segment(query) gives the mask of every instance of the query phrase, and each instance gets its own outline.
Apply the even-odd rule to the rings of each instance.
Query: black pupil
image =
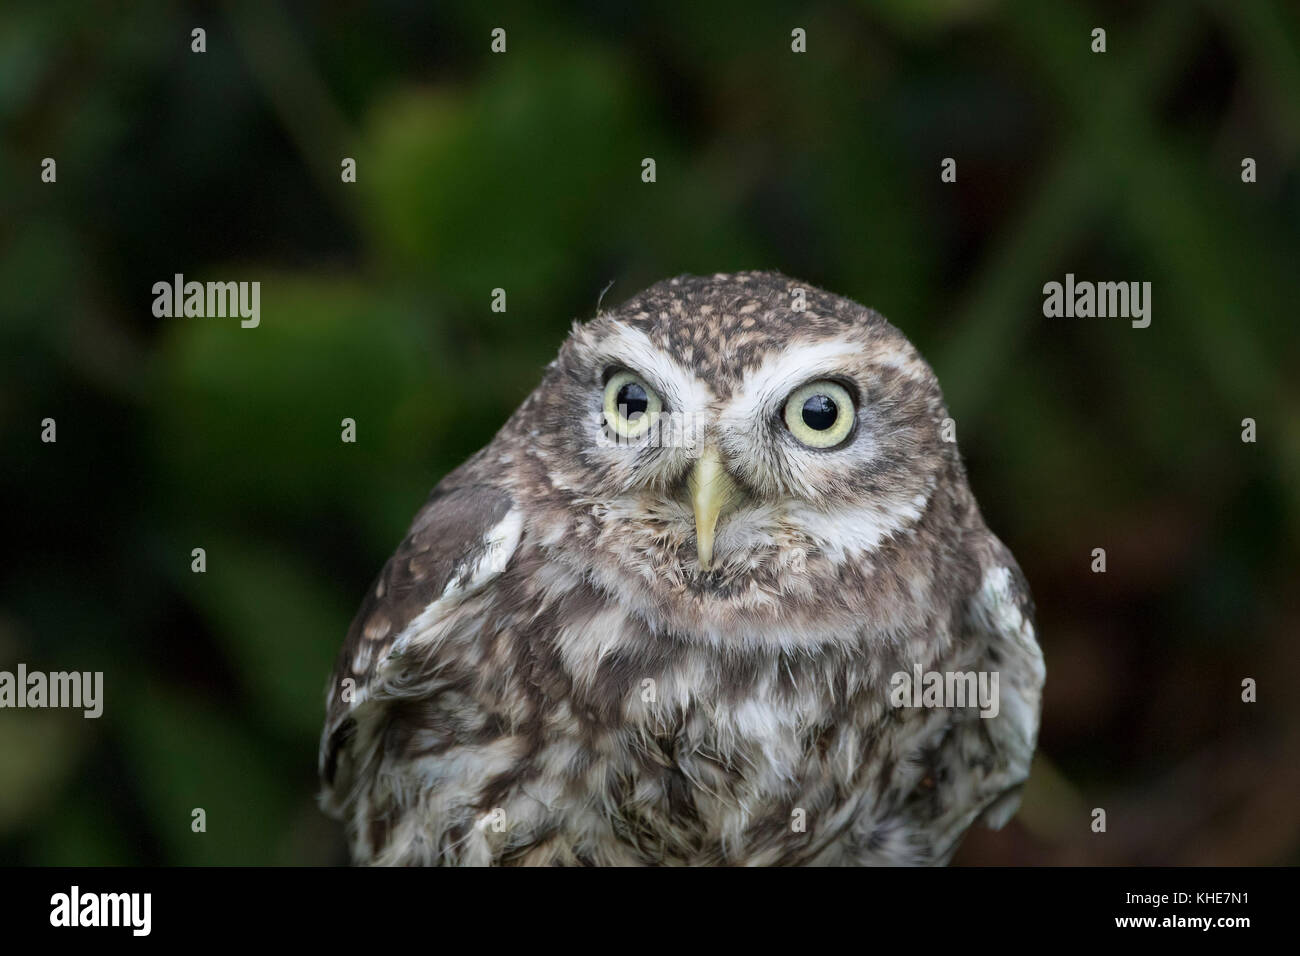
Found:
[[[810,397],[804,402],[802,410],[802,419],[807,426],[818,431],[823,431],[832,427],[836,421],[838,414],[837,406],[828,396],[819,394]]]
[[[629,382],[621,387],[617,395],[616,404],[623,415],[628,421],[633,421],[648,410],[648,397],[646,391],[639,383]]]

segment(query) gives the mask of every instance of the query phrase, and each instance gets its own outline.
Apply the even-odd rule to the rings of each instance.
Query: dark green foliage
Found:
[[[1216,4],[877,2],[790,12],[764,0],[664,12],[588,4],[551,16],[528,4],[220,5],[41,3],[6,3],[0,14],[0,486],[5,516],[0,574],[0,667],[105,670],[106,716],[94,722],[60,711],[0,711],[0,861],[31,863],[317,863],[341,860],[337,830],[314,809],[315,751],[328,668],[361,595],[435,481],[485,442],[534,385],[574,319],[591,316],[605,284],[607,306],[670,274],[773,267],[882,310],[916,342],[944,382],[977,496],[1034,585],[1048,667],[1042,767],[1010,832],[971,839],[965,861],[1295,862],[1300,812],[1274,791],[1297,788],[1300,481],[1297,302],[1300,298],[1300,27],[1293,6],[1261,0]],[[1042,286],[1065,275],[1153,282],[1153,323],[1042,317]],[[189,279],[261,281],[261,322],[153,317],[151,285],[181,272]],[[1087,810],[1108,807],[1109,836],[1089,834]],[[1260,680],[1260,704],[1239,703],[1241,678]],[[1108,29],[1108,53],[1088,52],[1092,27]],[[488,52],[494,26],[508,29],[508,54]],[[39,182],[42,157],[58,159],[58,184]],[[1088,573],[1092,548],[1107,548],[1108,573]],[[358,159],[357,184],[338,181],[343,156]],[[192,27],[207,28],[207,54],[189,52]],[[808,30],[808,54],[789,52],[793,27]],[[38,441],[44,417],[58,420],[58,444]],[[940,183],[940,160],[958,159],[957,183]],[[1242,157],[1258,160],[1258,183],[1241,183]],[[206,548],[207,573],[190,573],[193,547]],[[1258,443],[1240,442],[1244,417],[1258,421]],[[341,419],[357,420],[357,443],[340,442]],[[642,158],[656,158],[657,183],[641,182]],[[207,810],[207,833],[190,831],[193,808]],[[507,291],[508,311],[490,311],[495,287]]]

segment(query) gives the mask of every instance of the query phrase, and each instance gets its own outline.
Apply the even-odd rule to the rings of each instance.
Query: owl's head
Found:
[[[772,272],[682,277],[657,284],[616,309],[575,327],[543,383],[519,412],[516,425],[565,520],[552,523],[545,546],[605,588],[624,593],[664,627],[725,636],[760,624],[769,635],[814,609],[822,624],[862,613],[861,595],[892,587],[916,597],[921,584],[909,578],[907,543],[919,534],[937,535],[924,521],[935,508],[937,487],[964,480],[954,446],[941,435],[946,412],[934,373],[902,334],[872,310]],[[949,494],[942,503],[946,519],[954,504]]]

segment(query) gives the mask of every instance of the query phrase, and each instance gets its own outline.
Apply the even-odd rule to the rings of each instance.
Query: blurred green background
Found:
[[[1040,756],[1020,817],[1001,834],[972,833],[959,863],[1295,863],[1300,857],[1300,600],[1300,393],[1300,15],[1290,2],[1063,3],[902,0],[789,8],[763,0],[628,11],[615,4],[360,2],[86,3],[18,0],[0,8],[0,488],[4,513],[0,587],[0,668],[104,670],[105,715],[97,721],[59,710],[0,712],[0,861],[25,864],[341,862],[341,834],[314,806],[316,744],[328,671],[360,597],[438,478],[483,444],[537,382],[575,318],[590,317],[607,282],[606,307],[671,274],[772,267],[879,309],[916,341],[943,381],[979,501],[1034,585],[1048,670]],[[1153,323],[1143,331],[1117,319],[1044,319],[1041,287],[1070,271],[1082,279],[1153,282]],[[151,286],[180,272],[192,280],[261,281],[261,327],[241,330],[236,319],[154,319]],[[1259,680],[1259,703],[1240,702],[1242,678]],[[1090,832],[1092,807],[1108,810],[1108,833]],[[1089,573],[1094,547],[1107,548],[1108,573]],[[39,182],[44,156],[57,158],[57,184]],[[958,159],[958,182],[940,183],[942,158]],[[340,183],[342,157],[357,159],[358,182]],[[493,27],[507,29],[507,53],[488,51]],[[357,419],[357,444],[339,441],[342,418]],[[38,440],[44,417],[57,419],[57,444]],[[189,52],[192,28],[207,30],[207,53]],[[1241,182],[1242,157],[1258,161],[1258,183]],[[207,573],[190,573],[193,547],[207,549]],[[792,28],[807,30],[808,53],[791,53]],[[1108,30],[1106,54],[1088,49],[1096,26]],[[1258,443],[1240,441],[1244,417],[1258,421]],[[641,182],[642,158],[656,158],[658,182]],[[490,311],[493,288],[507,289],[508,312]],[[194,807],[207,810],[207,833],[190,831]]]

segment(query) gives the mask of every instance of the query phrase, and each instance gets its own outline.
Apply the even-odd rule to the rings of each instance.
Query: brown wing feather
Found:
[[[327,717],[320,750],[320,773],[326,788],[334,787],[339,758],[356,728],[349,716],[354,704],[343,697],[342,682],[349,677],[355,681],[355,701],[364,700],[364,691],[395,641],[409,623],[443,595],[457,570],[474,564],[489,548],[485,537],[506,515],[514,505],[510,494],[486,484],[452,485],[445,482],[435,489],[414,520],[410,531],[380,573],[353,620],[335,665],[327,699]]]
[[[976,802],[984,805],[979,818],[990,828],[999,829],[1014,814],[1036,744],[1045,667],[1036,638],[1035,608],[1027,581],[1010,551],[992,534],[986,531],[975,552],[979,560],[982,576],[981,586],[971,599],[968,618],[971,626],[985,635],[987,646],[982,667],[1000,673],[1001,713],[993,720],[978,722],[981,737],[987,741],[987,750],[976,745],[964,756],[968,767],[981,767],[983,775],[971,771],[967,778],[978,784]]]

